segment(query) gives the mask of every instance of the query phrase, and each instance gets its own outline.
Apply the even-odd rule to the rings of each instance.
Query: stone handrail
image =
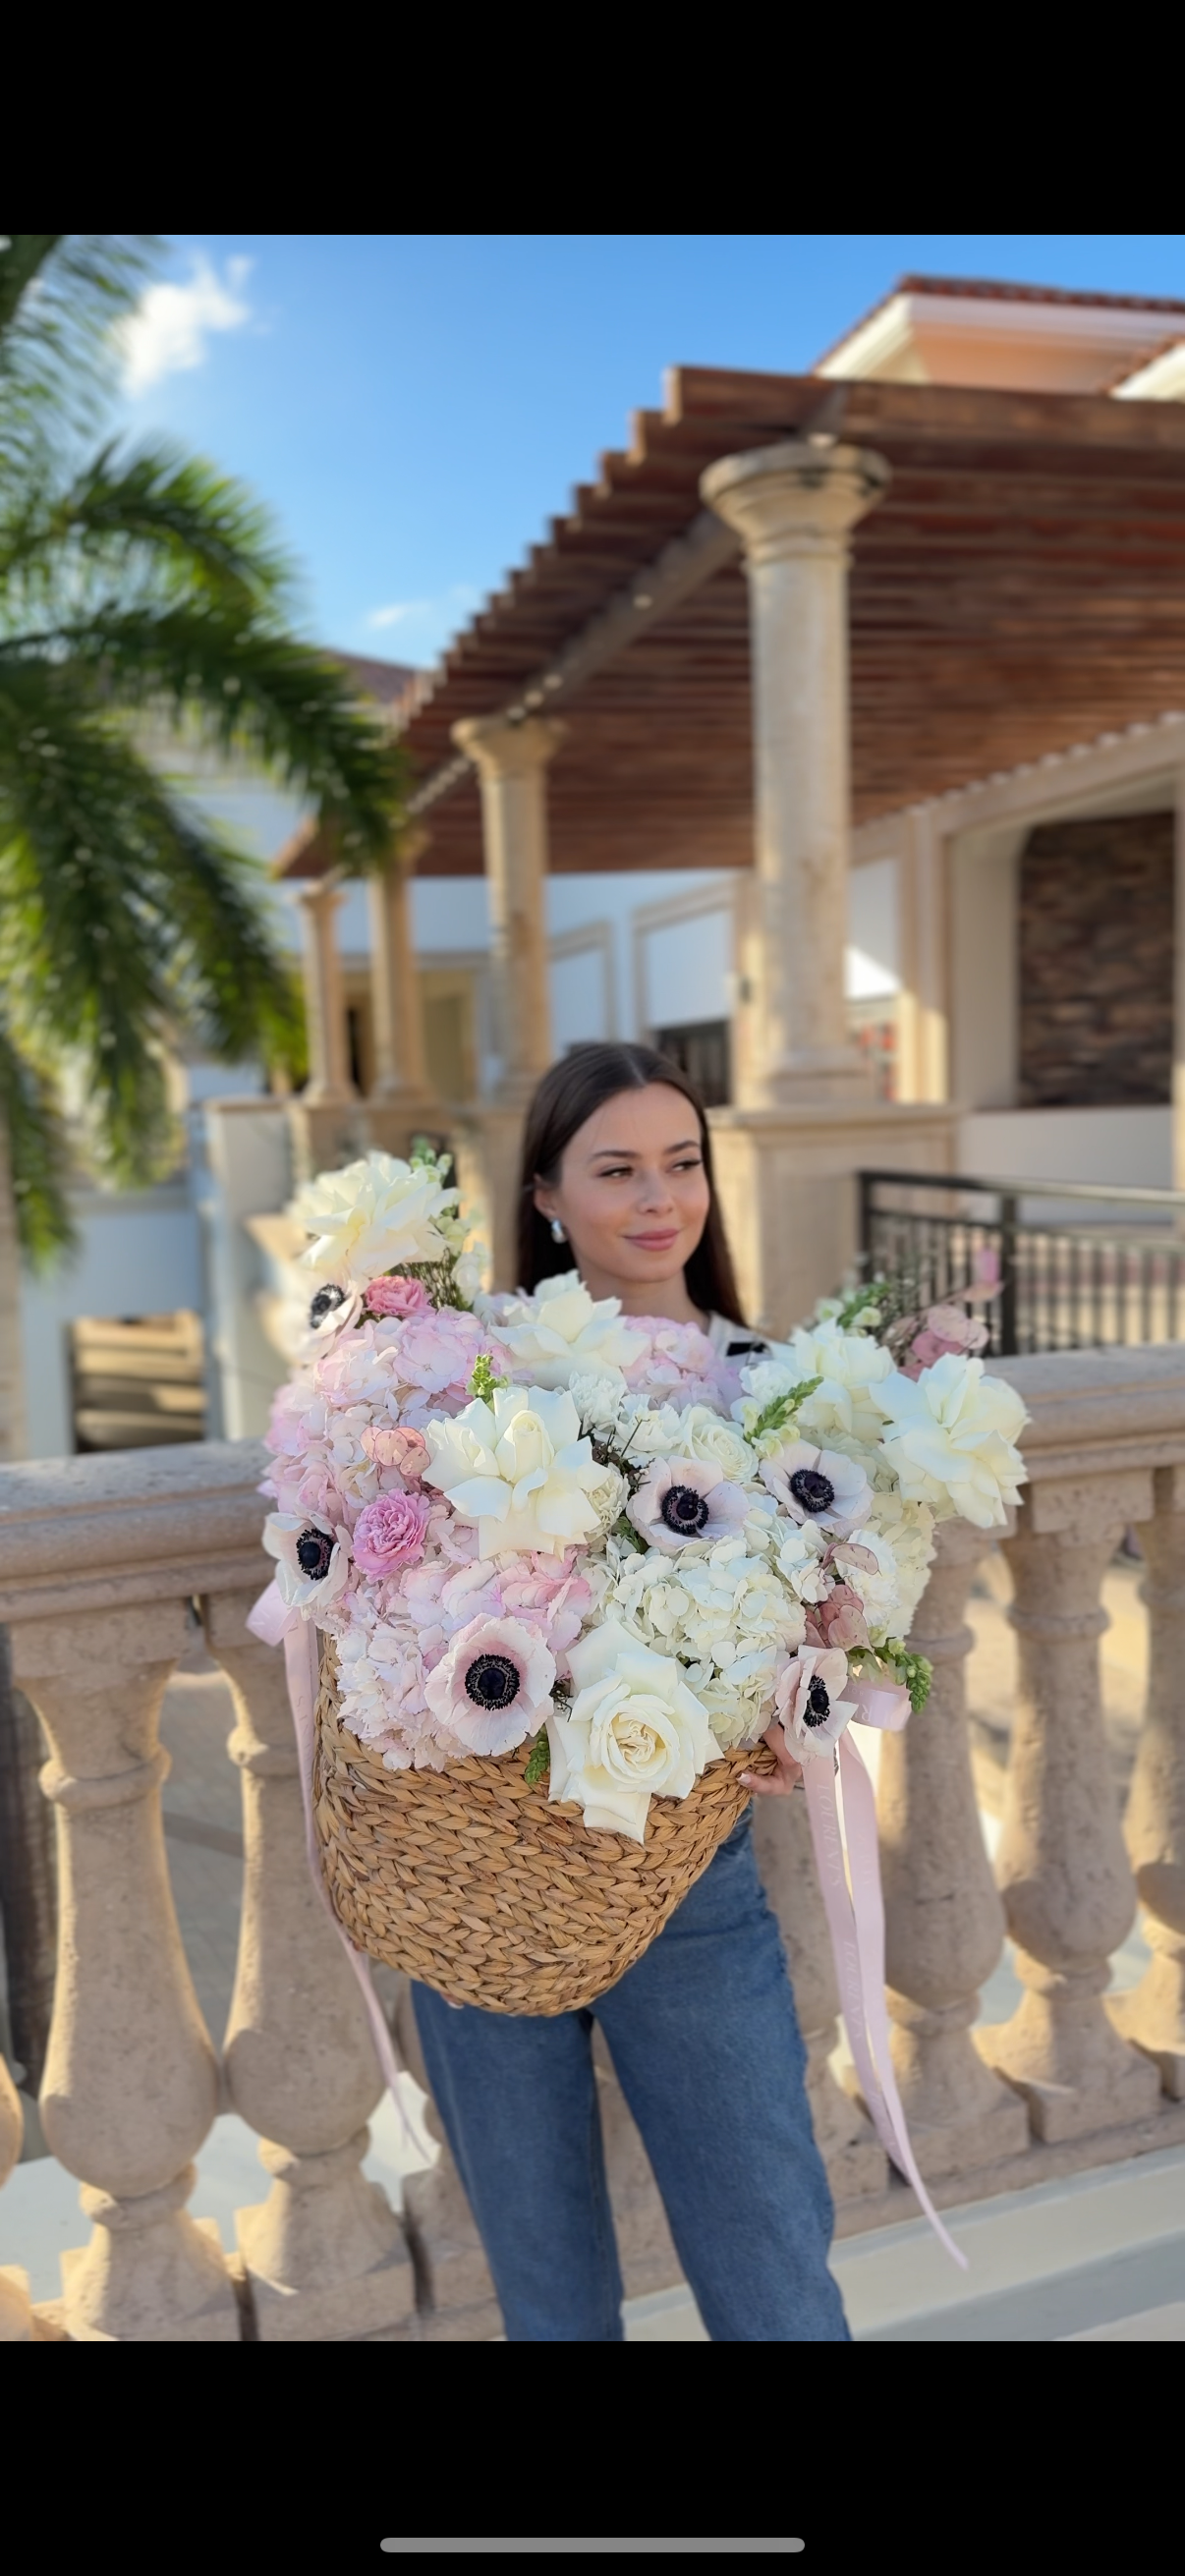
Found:
[[[14,1677],[38,1708],[52,1749],[42,1780],[57,1815],[62,1865],[59,1975],[40,2109],[49,2147],[80,2180],[92,2238],[63,2264],[65,2329],[76,2339],[149,2340],[487,2338],[499,2329],[487,2271],[448,2151],[405,2194],[413,2266],[399,2219],[359,2170],[380,2080],[352,1976],[307,1877],[295,1756],[280,1657],[250,1636],[245,1616],[270,1570],[261,1549],[263,1448],[239,1441],[0,1470],[0,1619],[10,1631]],[[936,1666],[929,1708],[882,1748],[879,1792],[894,2057],[919,2161],[938,2199],[966,2198],[1076,2163],[1104,2161],[1185,2135],[1185,1608],[1185,1350],[1153,1348],[1002,1363],[1032,1413],[1024,1443],[1031,1483],[1003,1545],[1012,1567],[1021,1671],[996,1877],[989,1867],[976,1807],[964,1697],[965,1601],[978,1563],[999,1534],[946,1524],[913,1632]],[[194,1602],[235,1698],[229,1753],[242,1771],[245,1871],[238,1968],[228,2027],[217,2053],[196,2001],[173,1909],[161,1819],[160,1700],[189,1635]],[[802,1800],[758,1805],[759,1854],[795,1976],[814,2116],[845,2232],[909,2210],[859,2105],[830,2071],[839,2009]],[[1110,1783],[1098,1686],[1099,1590],[1119,1537],[1140,1528],[1151,1633],[1151,1692],[1123,1834]],[[627,2291],[653,2290],[679,2271],[642,2146],[608,2065],[598,2069]],[[257,2132],[270,2192],[240,2215],[234,2258],[186,2210],[197,2153],[220,2106],[234,2108]],[[1132,1922],[1138,1889],[1154,1960],[1135,1992],[1104,2002],[1108,1960]],[[1008,2024],[974,2029],[980,1995],[1009,1929],[1025,1996]],[[0,2340],[28,2331],[12,2279],[0,2282]],[[406,1990],[397,2017],[409,2062],[418,2057]]]

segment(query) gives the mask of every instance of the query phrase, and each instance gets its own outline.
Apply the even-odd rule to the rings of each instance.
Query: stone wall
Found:
[[[1039,826],[1031,832],[1021,856],[1018,907],[1020,1027],[1019,1106],[1106,1105],[1164,1102],[1170,1098],[1173,1030],[1173,813],[1161,812]]]

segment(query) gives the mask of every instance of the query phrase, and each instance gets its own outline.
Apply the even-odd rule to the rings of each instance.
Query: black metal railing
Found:
[[[1185,1192],[1129,1189],[1116,1186],[884,1171],[859,1173],[860,1253],[863,1276],[905,1276],[920,1306],[935,1303],[977,1281],[976,1307],[990,1326],[990,1350],[996,1356],[1176,1340],[1185,1336]]]

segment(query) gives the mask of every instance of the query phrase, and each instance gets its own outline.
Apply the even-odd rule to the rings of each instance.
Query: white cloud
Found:
[[[221,278],[204,257],[197,257],[189,283],[158,282],[148,287],[131,315],[117,329],[117,340],[124,362],[124,390],[135,396],[166,375],[197,368],[205,361],[209,334],[242,328],[251,318],[251,309],[242,292],[252,264],[248,257],[231,257]]]
[[[371,631],[387,632],[410,659],[428,659],[439,653],[480,602],[476,587],[460,582],[435,597],[389,602],[369,612],[364,622]]]

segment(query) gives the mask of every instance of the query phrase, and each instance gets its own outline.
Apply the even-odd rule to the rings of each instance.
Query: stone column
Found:
[[[258,1587],[213,1596],[204,1607],[209,1646],[230,1680],[238,1720],[227,1747],[243,1773],[244,1889],[236,1980],[224,2046],[225,2083],[230,2104],[262,2136],[261,2161],[273,2181],[267,2201],[236,2213],[237,2242],[249,2278],[260,2340],[400,2339],[415,2304],[411,2270],[400,2226],[382,2191],[359,2172],[370,2139],[366,2122],[384,2090],[356,1981],[311,1879],[306,1853],[297,1756],[282,1653],[256,1642],[244,1625]]]
[[[346,1011],[334,917],[342,899],[334,876],[328,876],[302,889],[299,899],[302,924],[304,985],[309,1042],[309,1077],[302,1094],[290,1106],[296,1177],[303,1181],[323,1169],[337,1167],[362,1148],[357,1095],[349,1070]]]
[[[33,2332],[28,2276],[20,2266],[0,2266],[0,2344],[33,2341]],[[6,2181],[20,2153],[23,2130],[23,2119],[19,2097],[4,2060],[0,2057],[0,2189]]]
[[[300,890],[310,1070],[304,1097],[311,1104],[330,1106],[352,1101],[356,1095],[349,1069],[345,1006],[334,919],[342,899],[334,878],[328,876]]]
[[[967,1592],[993,1536],[959,1520],[940,1525],[931,1576],[910,1630],[910,1645],[933,1661],[934,1679],[928,1704],[900,1733],[882,1737],[878,1789],[878,1813],[886,1912],[886,1964],[894,2066],[918,2165],[926,2178],[971,2171],[1028,2146],[1026,2106],[986,2066],[970,2039],[982,1987],[999,1961],[1005,1921],[979,1824],[966,1721],[965,1665],[974,1635],[963,1619]]]
[[[406,1156],[416,1132],[439,1130],[443,1111],[433,1095],[428,1077],[412,923],[411,884],[417,859],[428,845],[429,833],[419,827],[405,837],[399,852],[382,874],[370,877],[367,888],[371,945],[371,982],[377,1078],[367,1103],[367,1125],[372,1141],[383,1150]]]
[[[788,1331],[840,1282],[857,1248],[855,1172],[862,1167],[932,1170],[951,1166],[952,1130],[949,1110],[927,1102],[904,1105],[876,1101],[869,1069],[847,1040],[844,965],[849,818],[848,535],[886,487],[889,467],[875,453],[808,438],[721,459],[702,476],[702,496],[743,538],[749,579],[754,728],[755,901],[754,979],[757,987],[740,1061],[737,1105],[711,1112],[717,1184],[747,1313],[777,1335]]]
[[[21,1265],[11,1173],[6,1119],[0,1116],[0,1461],[23,1458],[26,1446],[21,1300]]]
[[[1018,1635],[1018,1695],[997,1870],[1025,1994],[1011,2021],[976,2033],[982,2056],[1026,2096],[1035,2133],[1051,2144],[1148,2117],[1159,2095],[1159,2070],[1118,2034],[1102,2005],[1111,1956],[1131,1927],[1136,1899],[1111,1781],[1102,1715],[1098,1643],[1109,1621],[1099,1602],[1101,1583],[1126,1524],[1147,1517],[1148,1475],[1117,1469],[1104,1478],[1037,1485],[1021,1509],[1016,1536],[1005,1542],[1016,1593],[1010,1616]]]
[[[757,1101],[771,1106],[864,1096],[869,1088],[863,1063],[846,1039],[844,980],[847,860],[850,815],[847,573],[849,529],[876,501],[888,482],[888,467],[879,456],[846,446],[797,440],[717,461],[702,477],[702,497],[742,536],[750,587],[754,724],[756,856],[764,928]]]
[[[888,2182],[887,2161],[861,2105],[839,2088],[828,2062],[838,2040],[839,1994],[804,1796],[777,1800],[760,1798],[754,1801],[754,1841],[761,1876],[781,1930],[800,2028],[807,2048],[807,2087],[816,2139],[836,2202],[847,2202],[886,2190]]]
[[[500,1077],[492,1103],[480,1114],[478,1146],[483,1176],[482,1192],[493,1253],[493,1284],[500,1289],[514,1286],[521,1117],[539,1078],[552,1060],[545,902],[547,863],[546,770],[565,736],[566,727],[557,720],[535,717],[515,725],[495,717],[469,720],[454,726],[453,739],[476,765],[481,786],[485,864],[489,887]]]
[[[218,2072],[178,1933],[163,1841],[159,1792],[169,1764],[156,1732],[164,1689],[186,1635],[186,1603],[177,1601],[22,1623],[13,1635],[15,1674],[37,1707],[53,1749],[41,1781],[57,1812],[59,1843],[59,1972],[39,2110],[48,2146],[83,2181],[82,2206],[96,2228],[87,2248],[63,2255],[64,2321],[73,2339],[188,2342],[239,2340],[238,2310],[215,2227],[196,2224],[185,2209],[195,2178],[194,2158],[218,2108]]]
[[[1145,1916],[1145,1931],[1154,1959],[1135,1989],[1107,2003],[1113,2025],[1157,2063],[1165,2092],[1175,2100],[1185,2099],[1185,1628],[1185,1469],[1178,1467],[1155,1471],[1155,1516],[1139,1526],[1148,1571],[1140,1591],[1148,1609],[1150,1654],[1147,1713],[1139,1744],[1125,1822],[1125,1838]]]
[[[546,770],[564,738],[567,727],[553,719],[529,718],[516,725],[499,718],[482,718],[456,724],[452,737],[477,767],[481,788],[485,861],[489,890],[501,1071],[496,1099],[521,1111],[552,1058],[548,981],[545,888],[547,869]]]
[[[1174,978],[1173,1155],[1173,1187],[1185,1189],[1185,769],[1178,771],[1175,783]],[[1177,1210],[1177,1231],[1185,1231],[1185,1211]]]

